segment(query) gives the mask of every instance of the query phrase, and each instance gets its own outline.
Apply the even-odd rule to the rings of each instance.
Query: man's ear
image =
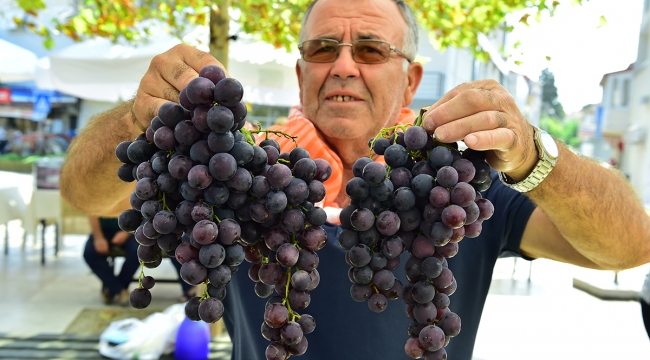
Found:
[[[297,78],[298,79],[299,91],[299,95],[300,103],[302,103],[302,78],[302,72],[300,64],[300,63],[301,60],[299,58],[296,62],[296,66],[295,66]]]
[[[422,79],[423,75],[423,66],[419,63],[412,63],[409,67],[407,73],[407,83],[404,91],[404,95],[403,100],[404,102],[403,107],[410,105],[417,90]]]

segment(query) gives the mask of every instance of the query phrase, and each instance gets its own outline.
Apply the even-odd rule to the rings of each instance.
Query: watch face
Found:
[[[549,133],[543,132],[540,137],[541,142],[544,148],[550,157],[554,158],[558,158],[559,152],[557,145]]]

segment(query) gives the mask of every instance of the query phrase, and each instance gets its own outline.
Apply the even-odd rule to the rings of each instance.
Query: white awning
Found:
[[[150,42],[144,45],[116,44],[105,38],[96,38],[72,45],[46,58],[40,59],[37,64],[35,81],[39,88],[55,90],[87,100],[106,102],[115,102],[127,100],[133,97],[138,87],[140,80],[147,70],[153,57],[166,51],[181,41],[168,34],[160,34],[151,38]],[[282,50],[274,49],[272,45],[245,39],[241,39],[231,43],[229,56],[231,76],[239,79],[245,87],[244,101],[252,103],[275,106],[291,106],[299,102],[299,91],[294,68],[298,54],[289,54]],[[264,75],[273,72],[278,79],[277,88]],[[291,77],[293,81],[282,80]]]
[[[35,65],[37,61],[37,56],[32,52],[28,50],[7,41],[0,39],[0,82],[5,83],[27,81],[33,80]]]

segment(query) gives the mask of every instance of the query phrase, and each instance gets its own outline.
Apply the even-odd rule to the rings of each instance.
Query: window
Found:
[[[620,94],[619,90],[618,79],[614,77],[614,78],[611,79],[612,83],[611,88],[612,89],[611,94],[610,105],[612,108],[617,107],[619,106]]]
[[[626,108],[629,104],[630,83],[630,79],[624,79],[622,84],[622,88],[621,93],[622,94],[621,101],[621,106]]]

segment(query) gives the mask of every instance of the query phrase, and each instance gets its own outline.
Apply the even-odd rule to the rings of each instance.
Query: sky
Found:
[[[580,110],[584,105],[601,102],[602,90],[599,84],[604,74],[623,70],[636,60],[637,51],[643,5],[643,0],[590,0],[581,6],[564,3],[558,7],[554,17],[542,17],[541,23],[537,23],[531,15],[528,22],[529,26],[517,22],[508,42],[512,44],[519,40],[521,44],[513,53],[512,63],[515,58],[523,61],[516,71],[536,80],[543,69],[547,68],[554,73],[559,100],[567,113]],[[607,22],[606,26],[599,27],[601,14],[605,16]],[[513,14],[515,21],[522,16]],[[550,61],[545,57],[550,55]]]

